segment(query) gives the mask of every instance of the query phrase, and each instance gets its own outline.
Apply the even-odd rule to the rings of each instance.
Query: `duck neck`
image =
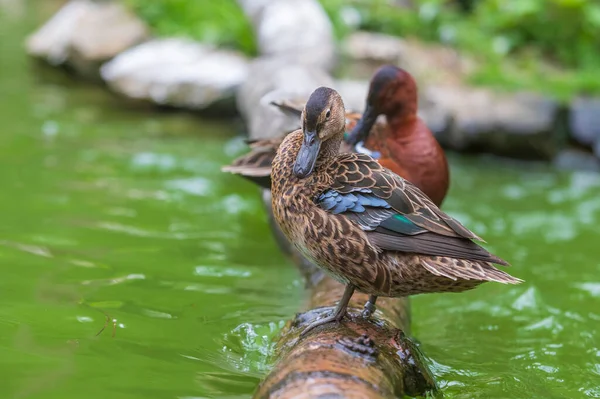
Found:
[[[275,194],[280,192],[285,189],[286,184],[290,184],[295,183],[298,179],[293,173],[293,166],[302,143],[303,136],[302,131],[298,130],[289,134],[280,145],[278,149],[275,157],[272,163],[271,178],[271,190],[273,194],[273,198],[275,198]]]
[[[395,127],[412,123],[417,119],[418,107],[418,93],[416,85],[412,79],[412,78],[404,84],[398,86],[392,101],[393,107],[387,109],[386,118],[390,127]]]
[[[344,135],[344,131],[339,132],[341,133],[322,143],[318,159],[316,165],[319,168],[330,163],[339,153],[341,144],[343,140]]]

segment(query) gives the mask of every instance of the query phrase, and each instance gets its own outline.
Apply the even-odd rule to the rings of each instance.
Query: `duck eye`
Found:
[[[328,119],[329,119],[331,115],[331,111],[329,110],[328,109],[325,115],[325,118]]]

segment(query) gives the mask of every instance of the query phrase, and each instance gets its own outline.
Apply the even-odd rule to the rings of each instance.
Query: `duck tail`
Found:
[[[490,262],[475,261],[471,260],[442,257],[432,256],[434,257],[421,257],[421,265],[433,274],[446,277],[455,280],[461,279],[466,280],[494,281],[499,283],[508,284],[519,284],[524,280],[514,277],[503,271],[498,269]]]
[[[270,101],[270,105],[276,106],[282,112],[287,115],[294,117],[300,118],[304,107],[299,104],[296,104],[288,100],[280,100],[278,101]]]
[[[272,154],[258,151],[251,151],[251,152],[236,159],[229,165],[223,166],[221,169],[222,172],[230,173],[239,175],[264,188],[270,189],[271,185],[271,178],[270,180],[271,170]]]

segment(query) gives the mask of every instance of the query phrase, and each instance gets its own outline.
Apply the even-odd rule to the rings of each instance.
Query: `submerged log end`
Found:
[[[299,335],[309,323],[333,311],[335,300],[340,298],[343,287],[338,283],[325,277],[314,289],[311,305],[322,306],[297,315],[289,324],[283,332],[277,348],[278,360],[268,377],[261,384],[255,393],[255,398],[395,398],[407,395],[423,395],[428,391],[435,390],[435,383],[429,371],[425,366],[418,348],[405,336],[401,328],[409,326],[408,299],[381,299],[376,316],[369,320],[362,318],[360,312],[367,295],[355,294],[350,304],[348,316],[340,323],[332,323],[318,327],[305,336]]]

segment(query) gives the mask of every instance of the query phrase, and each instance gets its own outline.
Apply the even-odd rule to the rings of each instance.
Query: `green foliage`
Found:
[[[568,66],[579,67],[598,65],[598,54],[600,50],[600,3],[595,1],[577,0],[521,0],[517,1],[487,0],[480,3],[476,9],[474,19],[485,32],[492,37],[503,37],[511,50],[521,50],[528,47],[536,48],[541,53]]]
[[[519,89],[530,89],[549,93],[559,98],[566,98],[580,92],[600,92],[600,80],[597,76],[600,69],[600,2],[581,0],[479,0],[475,1],[441,0],[413,0],[414,8],[408,9],[391,5],[391,0],[357,0],[353,1],[333,0],[320,0],[332,19],[339,36],[345,35],[351,29],[358,28],[400,36],[413,36],[427,41],[443,43],[454,47],[479,61],[479,68],[471,78],[473,82],[510,90]],[[356,27],[349,27],[343,16],[347,7],[353,7],[361,17]],[[472,10],[466,11],[465,3],[470,3]]]
[[[337,36],[341,38],[356,28],[377,32],[381,32],[401,36],[405,34],[425,34],[430,36],[432,29],[415,20],[415,12],[391,6],[388,0],[357,0],[353,1],[343,0],[319,0],[332,21],[336,32]],[[352,19],[354,13],[359,17],[356,27],[348,23],[348,19]]]
[[[341,39],[355,29],[363,29],[405,37],[410,36],[432,42],[439,42],[454,47],[478,61],[478,68],[471,78],[472,82],[508,90],[525,89],[542,91],[564,99],[581,92],[600,93],[600,80],[597,76],[600,65],[600,1],[572,0],[412,0],[413,8],[403,8],[392,5],[393,0],[319,0],[333,23],[337,37]],[[124,0],[160,35],[178,35],[239,49],[250,55],[256,54],[256,46],[251,25],[235,0]],[[467,12],[466,3],[473,5]]]
[[[125,0],[126,4],[130,7],[148,23],[159,36],[184,36],[210,43],[239,49],[250,55],[257,53],[252,26],[235,0]]]

